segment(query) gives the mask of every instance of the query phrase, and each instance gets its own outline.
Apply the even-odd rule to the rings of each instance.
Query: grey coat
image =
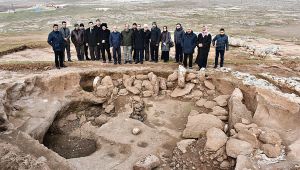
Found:
[[[70,43],[70,39],[71,33],[69,28],[65,28],[65,31],[64,28],[60,28],[60,30],[59,30],[63,36],[63,38],[67,38],[67,40],[68,38],[67,43]]]
[[[162,32],[161,35],[161,50],[164,51],[170,51],[170,43],[172,40],[171,41],[171,36],[170,32]],[[166,39],[164,40],[163,41],[163,36],[164,34],[168,34],[166,35]],[[166,43],[166,45],[163,44]]]

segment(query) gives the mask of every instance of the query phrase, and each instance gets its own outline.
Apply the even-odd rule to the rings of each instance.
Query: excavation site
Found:
[[[67,68],[63,70],[53,70],[32,72],[28,74],[20,72],[1,71],[1,110],[0,169],[116,169],[179,169],[275,169],[299,169],[299,143],[300,139],[299,126],[299,78],[290,79],[278,78],[262,74],[256,76],[227,68],[200,71],[186,70],[181,66],[171,65],[162,70],[157,65],[149,65],[144,67],[132,66],[93,68]],[[284,85],[283,81],[287,82],[294,85]]]

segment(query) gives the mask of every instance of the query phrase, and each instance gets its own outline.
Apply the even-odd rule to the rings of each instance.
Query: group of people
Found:
[[[64,64],[66,57],[69,62],[72,62],[70,50],[70,44],[73,43],[76,49],[77,57],[79,61],[88,60],[101,60],[105,63],[107,62],[106,55],[107,53],[108,62],[114,62],[114,64],[122,64],[121,57],[121,47],[123,47],[124,59],[124,64],[130,63],[141,64],[145,61],[155,62],[157,63],[159,59],[159,46],[161,46],[161,60],[165,62],[169,61],[170,51],[171,47],[175,47],[175,57],[176,63],[183,63],[184,67],[188,68],[192,68],[193,64],[193,57],[195,49],[197,46],[198,52],[195,62],[203,71],[207,66],[207,60],[212,43],[216,48],[215,63],[215,68],[218,68],[219,58],[221,58],[220,67],[223,67],[224,63],[224,57],[225,51],[229,49],[228,37],[222,27],[220,30],[220,34],[216,35],[213,39],[206,26],[204,26],[198,36],[197,36],[190,27],[185,31],[180,23],[176,24],[176,28],[174,32],[174,42],[173,40],[167,26],[164,26],[162,32],[155,21],[152,24],[151,30],[147,24],[144,25],[133,23],[131,29],[129,24],[125,24],[124,28],[120,33],[115,25],[112,27],[112,31],[109,30],[106,23],[102,23],[98,18],[95,24],[92,22],[87,23],[89,26],[86,30],[83,23],[74,25],[75,29],[71,32],[64,20],[60,29],[57,24],[53,24],[53,30],[48,37],[48,43],[52,46],[55,56],[55,64],[57,68],[66,67]],[[113,59],[112,59],[110,47],[112,49],[113,55]]]

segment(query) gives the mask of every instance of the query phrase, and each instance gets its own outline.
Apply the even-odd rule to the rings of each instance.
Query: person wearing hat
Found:
[[[85,38],[86,36],[85,35],[86,33],[85,28],[83,23],[80,24],[80,29],[83,33],[84,37],[84,54],[86,58],[86,60],[90,60],[90,58],[88,56],[88,46],[85,44],[87,43]]]
[[[160,39],[161,35],[161,31],[157,26],[156,22],[153,22],[152,25],[151,31],[150,44],[151,58],[151,62],[158,62],[158,54]]]
[[[112,61],[110,50],[109,38],[110,36],[110,31],[111,30],[107,29],[107,25],[108,24],[104,23],[102,25],[102,30],[100,32],[100,37],[99,35],[100,41],[100,46],[103,62],[104,63],[106,63],[105,50],[107,53],[109,62],[111,63]]]
[[[71,40],[75,47],[77,55],[78,61],[83,61],[84,59],[84,34],[82,30],[80,30],[80,28],[78,24],[76,24],[74,25],[75,29],[71,32]]]

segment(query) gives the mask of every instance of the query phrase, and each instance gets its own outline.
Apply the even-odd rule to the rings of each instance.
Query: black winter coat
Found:
[[[110,30],[108,29],[104,30],[101,30],[100,33],[100,37],[99,35],[100,39],[100,45],[101,47],[110,48],[109,40],[110,34]],[[104,43],[102,42],[104,39]]]
[[[135,31],[133,34],[133,46],[135,50],[144,50],[145,46],[145,33],[142,29],[138,31]]]
[[[150,37],[151,41],[151,44],[159,44],[161,35],[161,30],[157,27],[153,28],[151,28],[151,39]]]
[[[85,34],[85,38],[86,44],[87,42],[89,46],[96,46],[97,44],[97,36],[96,36],[97,34],[95,29],[92,29],[92,32],[90,28],[88,28],[87,30],[86,28]]]
[[[208,49],[209,51],[211,44],[212,38],[211,34],[205,35],[204,38],[201,32],[198,36],[197,43],[197,45],[200,44],[204,45],[202,46],[204,47],[200,47],[198,46],[199,49]]]

